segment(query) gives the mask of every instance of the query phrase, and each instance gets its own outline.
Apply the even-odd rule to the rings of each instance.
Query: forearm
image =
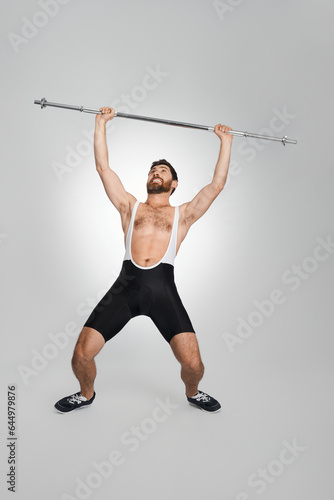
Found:
[[[212,183],[218,187],[222,187],[225,185],[227,178],[229,168],[231,151],[231,144],[221,141],[220,151],[214,173]]]
[[[95,126],[94,139],[94,151],[96,167],[98,169],[104,170],[109,167],[108,150],[106,140],[106,122],[96,122]]]

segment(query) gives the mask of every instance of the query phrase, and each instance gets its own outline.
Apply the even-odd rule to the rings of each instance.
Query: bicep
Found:
[[[98,168],[97,169],[103,184],[105,190],[108,197],[115,207],[119,212],[126,211],[131,203],[136,200],[135,197],[126,191],[121,181],[116,173],[109,167],[103,170]]]
[[[221,188],[216,187],[212,184],[207,184],[209,185],[204,186],[190,202],[184,204],[183,209],[184,216],[183,217],[186,223],[190,225],[197,221],[201,217],[202,217],[222,190]]]

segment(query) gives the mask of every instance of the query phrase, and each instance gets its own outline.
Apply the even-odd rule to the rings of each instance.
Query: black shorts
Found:
[[[178,294],[174,279],[174,268],[171,264],[161,263],[150,269],[143,269],[134,265],[131,260],[125,260],[118,278],[94,309],[84,325],[95,329],[100,332],[106,341],[115,336],[126,324],[131,318],[141,315],[149,316],[169,344],[174,335],[184,332],[195,332],[191,322]]]

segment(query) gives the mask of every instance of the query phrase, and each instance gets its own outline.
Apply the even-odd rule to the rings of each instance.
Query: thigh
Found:
[[[176,358],[181,364],[188,363],[195,360],[201,360],[200,352],[198,343],[195,332],[183,332],[178,334],[174,335],[170,342],[171,348]]]
[[[170,343],[173,337],[182,333],[193,333],[195,336],[195,331],[188,314],[177,291],[175,284],[174,283],[159,287],[153,295],[153,302],[149,315],[167,342]]]
[[[88,358],[94,358],[100,351],[105,344],[105,340],[101,333],[93,328],[88,327],[84,326],[79,336],[74,350],[83,354]]]
[[[95,307],[86,321],[83,327],[87,327],[101,333],[105,341],[109,340],[117,334],[133,316],[130,307],[132,294],[124,288],[119,287],[119,283],[117,280]]]

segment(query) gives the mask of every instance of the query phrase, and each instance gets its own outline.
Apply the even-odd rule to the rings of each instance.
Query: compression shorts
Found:
[[[161,263],[154,267],[148,269],[136,267],[131,260],[124,260],[120,274],[118,278],[92,311],[84,326],[93,328],[100,332],[106,341],[110,340],[127,324],[130,319],[140,315],[144,315],[150,317],[160,332],[168,343],[177,334],[184,332],[195,332],[189,317],[180,298],[174,280],[174,266],[166,263]]]

